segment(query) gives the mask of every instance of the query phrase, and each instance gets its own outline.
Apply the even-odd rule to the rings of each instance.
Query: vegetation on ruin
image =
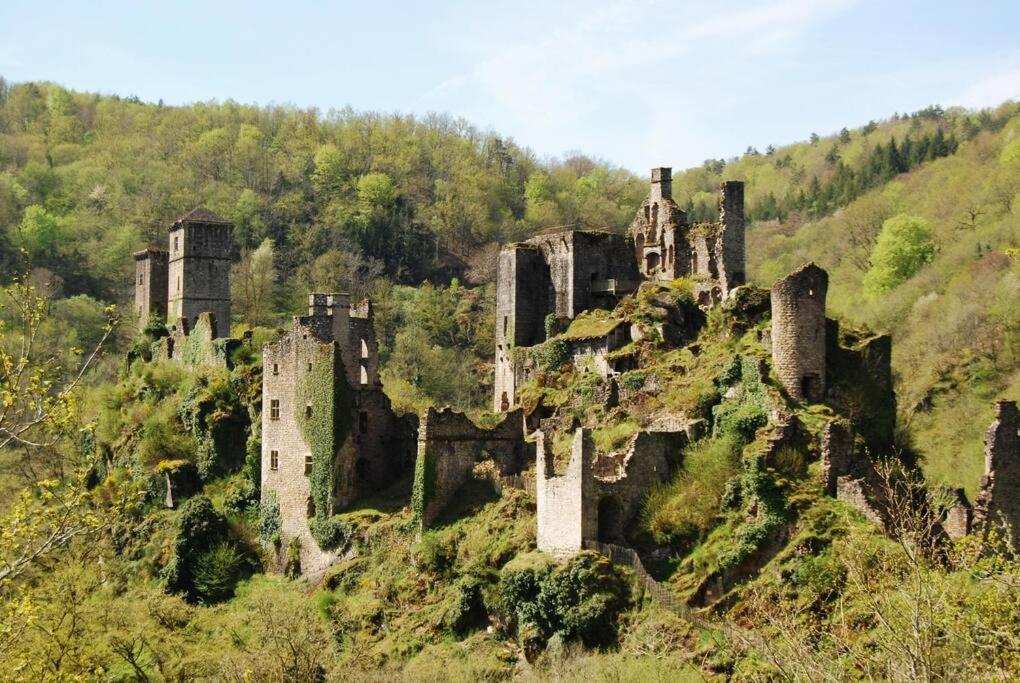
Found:
[[[372,295],[384,387],[402,413],[442,404],[475,411],[490,406],[496,246],[558,224],[624,229],[647,189],[646,180],[579,155],[543,162],[514,142],[455,120],[211,103],[171,107],[0,79],[0,493],[0,660],[12,680],[370,679],[399,680],[543,680],[1010,679],[1020,676],[1020,563],[995,534],[922,550],[925,519],[901,505],[887,535],[821,490],[816,456],[822,426],[842,417],[898,436],[866,456],[895,470],[917,458],[929,478],[976,491],[992,399],[1018,393],[1020,117],[1015,103],[980,112],[931,109],[673,174],[674,195],[693,221],[715,220],[718,182],[747,180],[749,278],[762,288],[809,259],[830,271],[829,316],[840,319],[843,347],[860,348],[878,333],[892,333],[898,416],[848,357],[835,353],[831,381],[844,390],[839,409],[786,402],[773,377],[759,377],[762,292],[748,287],[731,307],[703,316],[694,304],[694,281],[645,285],[613,312],[548,323],[551,340],[532,351],[542,372],[521,392],[524,402],[563,419],[549,439],[560,466],[574,421],[591,428],[598,454],[620,453],[637,430],[668,414],[688,417],[695,438],[680,452],[674,477],[650,493],[638,521],[624,532],[656,579],[706,621],[695,624],[652,600],[631,572],[588,552],[562,563],[535,552],[534,501],[523,491],[472,485],[420,536],[417,521],[433,477],[425,457],[401,499],[365,501],[328,518],[329,471],[322,463],[338,425],[327,425],[319,363],[302,389],[314,409],[298,415],[312,444],[316,538],[346,551],[318,588],[266,572],[280,545],[279,501],[259,495],[261,349],[316,290]],[[156,323],[139,336],[107,306],[130,302],[131,251],[164,238],[167,224],[199,202],[236,223],[235,336],[251,330],[253,342],[230,351],[230,371],[151,362],[152,343],[168,332]],[[619,403],[607,406],[608,388],[594,368],[569,364],[566,340],[598,335],[616,318],[640,329],[641,339],[614,353],[637,366],[618,377]],[[797,419],[796,438],[775,453],[767,448],[777,405]],[[178,487],[177,509],[163,508],[168,476]],[[910,495],[910,477],[889,495]]]

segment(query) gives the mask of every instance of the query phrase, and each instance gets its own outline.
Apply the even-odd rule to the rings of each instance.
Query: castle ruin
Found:
[[[828,274],[812,262],[774,283],[771,292],[772,327],[771,338],[773,364],[779,377],[788,394],[795,399],[817,403],[824,400],[826,389],[826,329],[825,306],[828,282]]]
[[[597,308],[610,309],[625,295],[635,291],[642,281],[668,281],[681,277],[694,277],[699,304],[707,308],[721,301],[745,281],[744,223],[744,183],[728,180],[721,187],[719,223],[689,226],[685,215],[672,198],[671,168],[652,168],[649,194],[640,205],[626,236],[592,230],[564,230],[503,247],[498,257],[497,276],[495,374],[493,408],[496,412],[509,410],[517,406],[516,390],[530,377],[516,350],[541,344],[581,312]]]

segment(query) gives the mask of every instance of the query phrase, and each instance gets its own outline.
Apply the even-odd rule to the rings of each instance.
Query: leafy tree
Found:
[[[910,278],[933,259],[935,251],[933,236],[930,224],[920,217],[901,214],[885,220],[878,235],[871,258],[871,267],[865,276],[863,284],[866,292],[870,297],[875,297]]]
[[[242,252],[241,261],[233,267],[232,288],[232,296],[238,317],[252,325],[261,325],[268,322],[272,308],[277,276],[274,263],[274,251],[273,242],[267,237],[258,248],[250,252],[246,251]]]

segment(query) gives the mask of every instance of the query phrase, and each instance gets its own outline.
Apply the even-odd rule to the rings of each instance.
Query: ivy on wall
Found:
[[[351,402],[338,345],[334,343],[316,347],[312,353],[311,368],[303,373],[299,378],[295,395],[295,416],[304,439],[311,451],[312,465],[310,477],[311,496],[314,504],[315,518],[310,524],[310,530],[323,549],[328,549],[343,538],[343,534],[332,533],[334,525],[328,522],[332,514],[332,502],[334,459],[350,430]]]
[[[435,458],[431,452],[426,449],[421,456],[416,459],[411,502],[414,524],[420,527],[423,519],[425,508],[434,495],[436,474],[435,467]]]

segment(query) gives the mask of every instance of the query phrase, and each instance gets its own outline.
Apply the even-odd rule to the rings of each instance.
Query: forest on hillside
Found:
[[[557,160],[540,159],[525,146],[446,115],[420,117],[209,102],[180,107],[70,90],[48,83],[11,84],[0,79],[0,264],[7,280],[25,270],[52,299],[54,355],[71,362],[71,348],[86,347],[102,333],[104,307],[129,298],[133,251],[148,243],[163,244],[167,225],[199,203],[234,221],[238,264],[234,276],[235,325],[275,327],[303,308],[309,291],[346,291],[374,297],[387,390],[402,409],[417,410],[432,403],[475,409],[486,406],[491,376],[494,256],[499,245],[558,225],[624,230],[647,189],[647,180],[579,153]],[[715,219],[719,182],[739,178],[747,183],[749,272],[764,287],[806,260],[816,260],[834,276],[828,307],[834,315],[893,334],[904,447],[920,450],[933,474],[974,491],[980,468],[980,434],[992,397],[1016,394],[1017,196],[1020,186],[1020,119],[1017,104],[975,112],[935,106],[785,146],[748,149],[740,158],[707,160],[701,167],[674,172],[674,196],[694,222]],[[883,226],[893,218],[921,245],[900,269],[901,240]],[[883,231],[887,274],[872,273]],[[111,341],[114,352],[132,343],[129,324]]]

